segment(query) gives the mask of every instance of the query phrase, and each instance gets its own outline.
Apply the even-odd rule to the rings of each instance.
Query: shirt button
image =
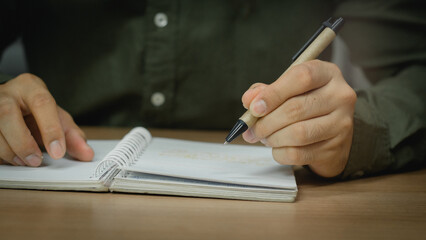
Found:
[[[157,27],[162,28],[166,26],[167,26],[168,22],[168,19],[166,14],[164,13],[157,13],[154,17],[154,22]]]
[[[156,107],[158,107],[164,104],[165,100],[165,98],[164,94],[159,92],[154,92],[156,93],[152,94],[151,99],[151,103]]]

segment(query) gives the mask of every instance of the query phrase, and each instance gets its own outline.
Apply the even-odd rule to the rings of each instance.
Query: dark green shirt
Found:
[[[315,31],[321,22],[332,16],[341,16],[347,21],[341,35],[350,50],[353,62],[361,67],[374,86],[368,90],[358,91],[353,142],[349,162],[342,176],[346,178],[395,170],[424,162],[425,158],[426,46],[426,31],[425,4],[420,1],[310,1],[257,1],[253,0],[215,1],[68,0],[60,1],[5,1],[0,2],[0,52],[20,35],[23,39],[30,72],[43,79],[59,105],[71,113],[79,124],[126,126],[142,125],[148,127],[229,129],[244,111],[240,97],[250,85],[256,82],[272,83],[289,66],[291,57]],[[330,50],[322,54],[322,59],[329,60]],[[7,81],[12,77],[2,75],[0,80]]]

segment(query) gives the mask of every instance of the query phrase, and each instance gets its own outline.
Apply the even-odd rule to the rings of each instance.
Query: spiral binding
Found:
[[[135,162],[142,153],[151,140],[151,135],[146,128],[138,127],[133,129],[115,146],[113,150],[108,153],[105,157],[97,166],[93,177],[106,182],[112,181],[112,178],[116,176],[120,171],[121,168],[134,164]]]

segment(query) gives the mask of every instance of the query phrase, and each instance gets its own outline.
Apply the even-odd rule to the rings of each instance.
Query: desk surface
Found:
[[[296,203],[276,203],[230,200],[131,194],[105,193],[66,192],[0,189],[0,239],[92,239],[242,239],[321,239],[418,239],[426,235],[426,169],[410,172],[368,178],[344,182],[334,182],[317,177],[300,167],[295,172],[299,190]],[[168,130],[151,130],[153,136],[169,137],[196,140],[222,142],[226,132]],[[89,138],[120,139],[129,129],[84,128]]]

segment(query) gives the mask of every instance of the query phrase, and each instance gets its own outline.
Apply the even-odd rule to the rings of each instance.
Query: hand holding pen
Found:
[[[353,131],[353,117],[356,99],[356,95],[354,91],[346,82],[337,66],[331,63],[317,60],[299,60],[305,54],[310,51],[309,41],[298,54],[300,55],[293,65],[270,85],[259,83],[254,84],[244,93],[242,100],[244,107],[249,110],[241,119],[249,123],[248,130],[244,132],[243,137],[247,142],[252,143],[259,141],[271,147],[274,159],[281,164],[296,165],[307,165],[319,175],[326,177],[332,177],[341,173],[346,165],[351,147]],[[331,30],[328,28],[324,28],[321,32]],[[327,44],[334,38],[334,34]]]

